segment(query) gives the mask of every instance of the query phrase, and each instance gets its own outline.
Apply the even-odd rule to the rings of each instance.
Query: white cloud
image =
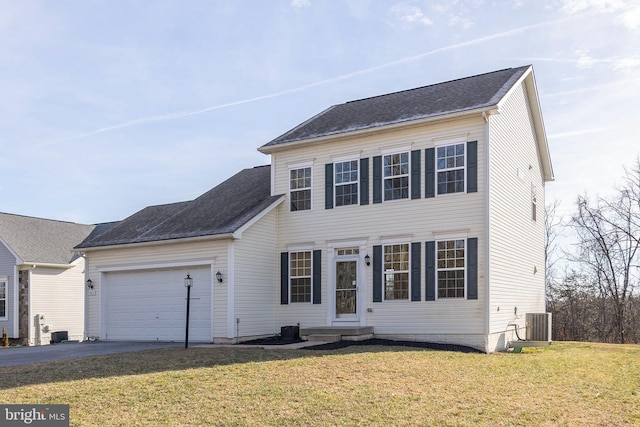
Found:
[[[430,25],[434,23],[424,14],[421,8],[412,4],[406,3],[399,3],[391,7],[391,11],[397,18],[401,20],[412,24],[416,23],[424,25]]]
[[[581,69],[591,69],[596,61],[593,58],[589,56],[587,52],[583,50],[577,52],[579,56],[577,60],[577,67]]]
[[[628,9],[620,15],[620,19],[624,26],[631,30],[640,30],[640,5],[638,5]]]
[[[291,1],[290,5],[293,7],[298,8],[308,7],[312,5],[311,4],[310,0],[291,0]]]
[[[585,12],[595,12],[604,13],[615,12],[625,8],[626,4],[624,0],[562,0],[563,5],[561,9],[563,12],[571,14]]]

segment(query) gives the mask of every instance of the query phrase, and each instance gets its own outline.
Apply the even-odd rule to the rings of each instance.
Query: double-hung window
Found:
[[[404,244],[392,244],[383,246],[384,266],[384,292],[385,300],[409,300],[409,243]]]
[[[358,160],[348,160],[350,161],[336,162],[334,165],[335,201],[335,206],[357,205],[359,203],[358,182],[359,178],[358,173]]]
[[[405,199],[409,198],[410,165],[409,162],[409,151],[406,152],[384,155],[383,160],[384,197],[385,201],[390,200]]]
[[[437,242],[437,292],[438,298],[464,298],[465,294],[465,239],[459,239],[457,240],[446,240]]]
[[[465,191],[465,143],[437,147],[436,152],[437,157],[436,161],[437,165],[437,190],[438,194],[456,193]]]
[[[299,252],[291,252],[289,255],[289,266],[290,272],[289,276],[290,284],[290,303],[307,302],[311,302],[312,286],[312,251],[301,251]]]
[[[0,319],[6,319],[7,317],[7,282],[8,282],[6,278],[0,278]]]
[[[290,170],[290,211],[311,210],[311,173],[312,169],[309,165],[308,167],[294,168]]]

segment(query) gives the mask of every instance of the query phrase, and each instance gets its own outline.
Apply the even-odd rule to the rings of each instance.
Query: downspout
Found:
[[[13,327],[12,336],[15,338],[19,338],[20,309],[19,302],[20,293],[19,284],[19,273],[18,266],[14,264],[13,285],[13,294],[14,298],[13,305]]]
[[[226,280],[227,284],[227,338],[232,338],[234,343],[238,343],[238,338],[236,330],[236,322],[239,328],[240,319],[235,319],[235,280],[234,275],[235,267],[234,269],[235,248],[234,241],[230,241],[228,245],[227,276]]]
[[[490,353],[491,349],[489,348],[490,340],[490,314],[491,310],[490,287],[490,246],[489,242],[490,236],[490,173],[489,174],[490,158],[489,127],[489,116],[487,112],[483,112],[484,126],[484,153],[485,157],[484,162],[484,194],[485,198],[484,203],[484,208],[485,212],[484,217],[484,248],[484,276],[485,310],[485,334],[485,353]]]
[[[88,259],[85,255],[85,253],[80,254],[84,260],[84,279],[83,283],[84,301],[84,324],[83,341],[88,340],[88,307],[89,303],[88,296],[89,291],[86,286],[87,281],[90,277],[89,272],[89,263]]]

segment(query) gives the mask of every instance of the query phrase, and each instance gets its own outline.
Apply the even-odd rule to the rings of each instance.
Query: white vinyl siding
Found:
[[[276,243],[277,210],[276,208],[242,233],[242,239],[237,239],[234,244],[234,263],[235,267],[234,282],[234,317],[240,321],[234,324],[234,336],[245,337],[273,334],[280,331],[280,325],[276,325],[275,315],[279,302],[279,264],[276,260],[278,255],[275,249]],[[286,207],[284,203],[280,206]]]
[[[72,267],[67,269],[38,267],[30,271],[30,299],[29,340],[31,345],[49,344],[50,338],[50,332],[67,331],[69,340],[84,340],[85,294],[86,287],[84,277],[84,268],[85,262],[84,258],[79,258],[72,263]],[[41,343],[37,343],[40,325],[33,320],[36,314],[44,317],[43,323],[49,326],[49,332],[40,331]]]
[[[422,242],[437,240],[437,233],[463,230],[467,235],[479,237],[478,248],[479,272],[484,271],[484,123],[482,117],[478,117],[356,137],[310,146],[303,146],[271,154],[274,171],[274,194],[286,194],[289,188],[289,164],[314,159],[314,174],[338,156],[346,156],[357,151],[361,158],[369,158],[369,200],[373,200],[373,157],[379,156],[384,148],[411,144],[407,152],[436,147],[434,142],[465,135],[467,140],[478,141],[478,193],[454,193],[446,197],[422,198],[399,203],[383,203],[354,206],[349,209],[329,209],[315,210],[305,215],[290,213],[286,207],[280,210],[277,253],[288,252],[292,245],[303,246],[313,241],[313,249],[322,249],[322,304],[291,304],[278,306],[278,325],[323,326],[332,323],[331,308],[327,306],[327,282],[329,278],[326,265],[327,242],[353,241],[366,240],[366,251],[371,257],[374,245],[386,244],[397,236],[408,236],[405,241]],[[480,273],[478,283],[479,300],[447,299],[428,302],[424,300],[400,304],[373,304],[373,286],[366,286],[364,299],[371,312],[363,311],[359,322],[375,328],[376,334],[403,334],[440,336],[444,334],[467,335],[479,334],[479,341],[483,343],[484,321],[484,279]],[[324,180],[320,174],[313,181],[313,203],[324,205]],[[373,267],[364,267],[363,283],[373,284]],[[424,242],[419,265],[425,266]],[[421,158],[421,170],[425,171],[423,154]],[[424,277],[421,289],[424,291]]]
[[[494,333],[490,345],[516,338],[509,335],[503,336],[507,324],[517,323],[524,328],[525,313],[545,312],[544,275],[544,231],[543,208],[537,211],[537,221],[532,221],[532,185],[537,188],[536,203],[539,207],[544,206],[544,181],[535,138],[535,132],[524,87],[521,85],[515,88],[500,108],[500,113],[489,117],[489,128],[491,143],[489,151],[490,191],[489,203],[490,215],[489,220],[490,282],[490,333]]]

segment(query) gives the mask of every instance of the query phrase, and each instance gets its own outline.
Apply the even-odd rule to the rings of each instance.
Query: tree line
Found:
[[[555,202],[546,207],[546,283],[547,311],[552,313],[552,326],[553,340],[593,341],[615,343],[640,343],[640,296],[636,293],[640,279],[640,157],[631,169],[625,169],[622,181],[613,194],[606,197],[581,195],[577,199],[574,213],[567,219],[559,217],[557,213],[559,204]],[[576,240],[572,248],[561,247],[560,239],[568,233]]]

